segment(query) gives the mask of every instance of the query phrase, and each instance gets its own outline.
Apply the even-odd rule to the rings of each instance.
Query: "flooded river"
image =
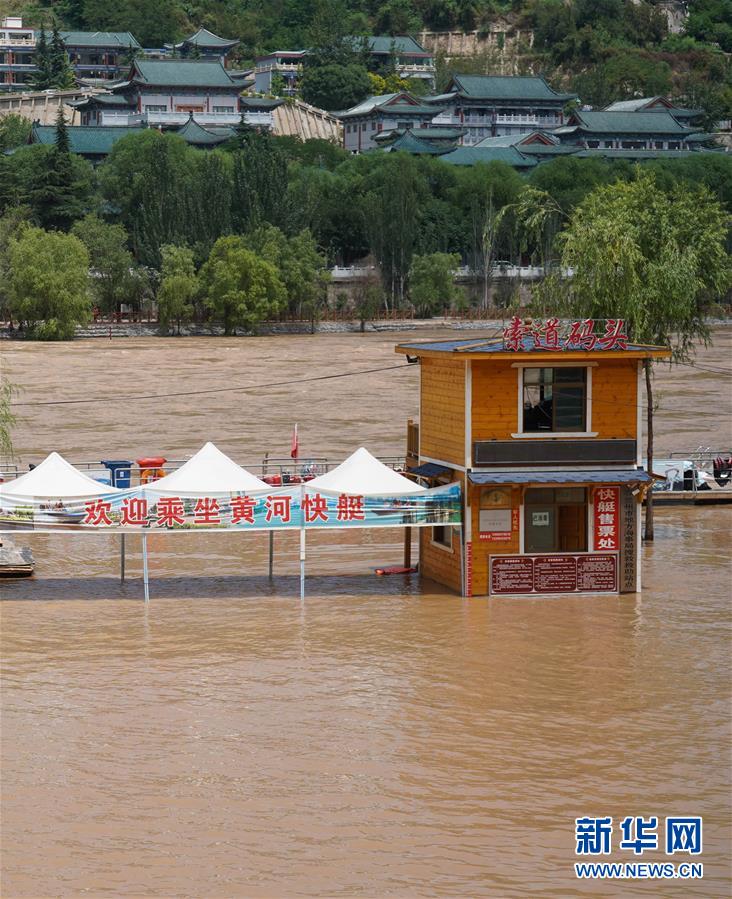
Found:
[[[107,536],[30,536],[38,564],[35,580],[0,584],[2,639],[2,897],[217,897],[729,896],[731,855],[729,508],[658,510],[656,543],[644,548],[644,593],[613,598],[462,599],[427,581],[374,577],[372,568],[401,561],[400,534],[371,532],[309,536],[307,600],[299,604],[295,537],[277,536],[274,580],[268,581],[265,535],[151,536],[152,601],[141,603],[139,544],[129,537],[129,581],[118,584],[118,545]],[[302,454],[339,459],[362,444],[381,455],[404,453],[406,418],[418,418],[417,366],[404,366],[392,346],[412,334],[380,333],[241,339],[102,340],[53,345],[0,343],[1,360],[27,402],[90,398],[90,405],[24,406],[14,441],[25,466],[55,448],[74,461],[156,454],[185,458],[210,439],[240,462],[288,453],[291,428],[298,420]],[[574,817],[586,816],[627,816],[702,815],[704,840],[702,860],[704,880],[661,884],[626,880],[593,885],[574,879]],[[719,330],[713,347],[698,354],[699,367],[659,370],[658,449],[731,446],[729,380],[711,369],[729,368],[732,330]],[[255,390],[129,401],[128,396],[274,383]],[[297,384],[298,378],[401,365],[362,376]],[[615,851],[611,860],[638,861],[631,853]],[[641,858],[666,861],[662,851]]]

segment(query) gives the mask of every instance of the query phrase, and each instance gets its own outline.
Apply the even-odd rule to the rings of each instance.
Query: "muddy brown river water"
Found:
[[[119,585],[117,545],[107,536],[30,536],[38,567],[34,580],[0,584],[2,639],[2,897],[517,896],[729,896],[732,857],[729,507],[659,509],[656,543],[644,547],[643,593],[616,598],[462,599],[427,581],[374,577],[373,566],[400,561],[399,533],[314,535],[309,552],[307,600],[299,603],[295,538],[278,536],[274,581],[267,580],[266,536],[151,536],[152,601],[141,603],[139,546],[130,546],[129,582]],[[399,365],[392,345],[411,334],[377,333],[234,339],[104,340],[52,345],[1,343],[0,359],[26,402],[94,397],[90,405],[24,406],[14,441],[25,466],[55,448],[74,461],[161,453],[171,458],[188,456],[209,439],[240,462],[288,453],[292,424],[299,421],[302,454],[341,458],[362,443],[378,454],[404,453],[405,420],[418,412],[417,366],[356,377],[239,392],[129,402],[130,394],[181,392]],[[703,881],[583,883],[574,878],[574,818],[584,815],[632,816],[702,815],[704,820]],[[712,371],[684,367],[659,370],[658,449],[730,448],[730,379]],[[732,329],[721,329],[697,362],[708,369],[729,369]],[[663,851],[642,856],[665,862]],[[635,860],[616,850],[611,860]]]

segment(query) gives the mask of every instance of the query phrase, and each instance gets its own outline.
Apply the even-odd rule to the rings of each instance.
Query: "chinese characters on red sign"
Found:
[[[551,318],[544,321],[523,320],[515,315],[503,330],[503,345],[505,350],[518,351],[534,349],[549,350],[598,350],[627,349],[628,340],[623,319],[609,319],[604,322],[604,333],[597,333],[595,329],[599,323],[592,319],[572,322],[567,326],[563,326],[558,318]],[[528,346],[523,342],[529,337]]]
[[[594,498],[594,549],[600,551],[616,551],[620,548],[619,531],[619,487],[603,487],[595,489]]]
[[[257,499],[247,496],[236,496],[229,499],[218,499],[205,496],[185,501],[180,497],[159,497],[155,503],[140,497],[124,498],[115,512],[113,501],[97,499],[85,502],[82,525],[95,527],[122,526],[150,527],[164,529],[179,527],[207,527],[298,523],[292,516],[292,494],[267,495],[257,516]],[[341,522],[366,521],[366,510],[363,496],[341,494],[330,509],[326,496],[306,493],[302,499],[303,518],[306,524],[334,521]]]

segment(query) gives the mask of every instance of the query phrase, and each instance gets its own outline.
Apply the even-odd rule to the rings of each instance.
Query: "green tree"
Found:
[[[129,301],[130,295],[133,290],[131,281],[134,264],[132,255],[127,248],[127,234],[122,225],[106,223],[95,214],[90,214],[74,224],[71,233],[82,241],[89,253],[91,270],[91,289],[95,302],[102,312],[108,315],[118,311],[121,303]]]
[[[83,9],[85,24],[90,30],[115,31],[130,31],[144,47],[160,47],[180,36],[182,31],[186,29],[190,32],[191,24],[187,21],[182,5],[174,0],[156,0],[153,12],[149,0],[115,0],[114,4],[106,0],[85,0]],[[201,21],[197,18],[193,21]]]
[[[376,33],[380,34],[399,35],[408,34],[420,30],[421,22],[412,0],[387,0],[377,11],[375,23]]]
[[[15,113],[9,113],[0,118],[0,155],[7,150],[14,149],[28,142],[31,131],[31,124],[29,120]]]
[[[238,328],[250,330],[267,317],[280,311],[286,301],[285,288],[274,265],[260,258],[246,246],[242,238],[234,236],[221,237],[213,247],[210,257],[201,270],[200,277],[204,295],[204,304],[216,319],[223,322],[225,334],[230,335]]]
[[[277,227],[265,226],[245,236],[245,243],[259,256],[276,267],[285,288],[289,309],[301,317],[306,315],[313,320],[322,302],[329,274],[325,257],[319,252],[311,231],[304,230],[289,239]]]
[[[267,223],[278,225],[283,224],[286,218],[287,174],[287,161],[278,143],[267,133],[257,131],[244,125],[238,130],[238,147],[234,153],[232,205],[232,225],[237,232],[244,233]]]
[[[76,83],[74,73],[71,67],[65,45],[60,35],[57,23],[54,23],[49,53],[51,78],[53,87],[62,90],[70,89],[74,87]]]
[[[159,320],[161,324],[167,327],[174,321],[177,326],[177,333],[180,334],[181,322],[191,320],[193,312],[193,303],[198,291],[198,281],[195,270],[193,252],[187,248],[168,245],[161,248],[162,262],[162,278],[157,296]]]
[[[8,210],[0,219],[0,320],[8,321],[12,330],[14,316],[10,298],[10,250],[11,242],[19,237],[23,230],[31,225],[31,218],[32,212],[30,207],[16,206]]]
[[[573,270],[573,278],[562,280],[558,273],[545,281],[538,296],[569,315],[601,319],[624,319],[631,342],[658,345],[668,347],[677,363],[691,360],[696,343],[710,339],[704,316],[705,303],[722,295],[730,286],[730,258],[725,247],[730,218],[706,189],[689,190],[686,186],[676,186],[668,193],[659,188],[652,174],[638,170],[635,180],[596,188],[574,211],[560,238],[562,268]],[[653,395],[651,363],[645,362],[647,398],[647,452],[649,473],[653,464]],[[653,505],[649,492],[646,517],[646,540],[653,540]]]
[[[414,257],[410,275],[410,296],[418,316],[422,318],[428,318],[438,313],[449,309],[463,296],[463,292],[454,284],[454,272],[460,263],[460,257],[456,254],[434,253]]]
[[[70,150],[70,142],[62,106],[60,104],[56,120],[56,133],[55,144],[51,151],[45,155],[45,166],[40,179],[30,190],[30,200],[42,227],[63,230],[68,230],[74,221],[86,213],[90,197],[91,179],[81,175],[84,169],[80,168]]]
[[[7,378],[4,373],[0,368],[0,458],[12,459],[13,455],[12,429],[16,422],[16,418],[12,411],[11,404],[12,397],[16,388]]]
[[[428,197],[428,185],[419,168],[419,163],[415,158],[403,153],[393,153],[381,158],[369,181],[369,188],[363,200],[363,210],[370,247],[380,266],[385,287],[395,307],[403,299],[413,256],[418,246],[421,229],[422,212]]]
[[[351,108],[366,98],[371,90],[371,83],[367,69],[364,65],[350,64],[345,66],[336,64],[329,64],[321,66],[308,65],[300,82],[300,92],[304,101],[314,106],[330,111]]]
[[[506,217],[499,219],[502,210],[515,203],[525,184],[524,179],[513,169],[501,161],[458,169],[456,185],[449,191],[449,198],[462,214],[463,249],[470,267],[483,281],[482,306],[488,308],[491,272],[496,259],[505,259],[513,257],[510,223]]]
[[[10,272],[10,301],[19,319],[29,325],[31,335],[42,340],[70,339],[74,333],[75,326],[89,319],[89,255],[83,243],[76,236],[27,227],[12,241],[9,250]]]
[[[51,54],[51,50],[48,43],[44,21],[42,20],[40,24],[39,35],[34,56],[35,70],[32,76],[31,82],[33,89],[39,91],[49,89],[53,87],[53,72]]]

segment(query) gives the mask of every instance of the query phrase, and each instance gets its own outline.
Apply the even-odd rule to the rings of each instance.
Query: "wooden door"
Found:
[[[582,504],[558,505],[558,550],[566,552],[583,552],[587,550],[586,539],[586,506]]]

